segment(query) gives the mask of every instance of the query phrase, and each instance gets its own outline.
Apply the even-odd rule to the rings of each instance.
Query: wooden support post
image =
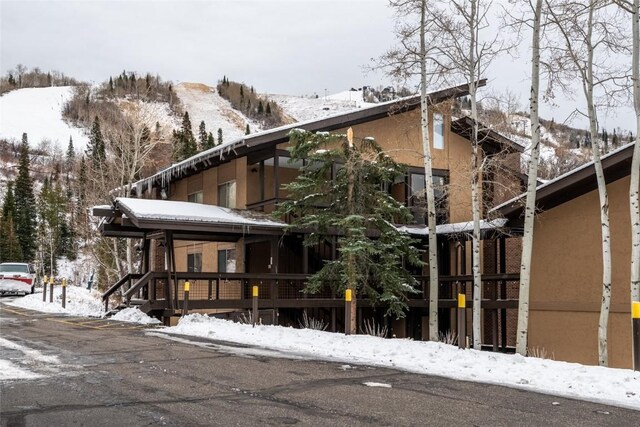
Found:
[[[184,299],[183,306],[182,315],[185,316],[188,314],[188,307],[190,288],[190,283],[187,279],[184,284]]]
[[[253,327],[255,327],[257,318],[258,316],[258,304],[259,290],[259,286],[255,285],[254,285],[252,289],[252,319]]]
[[[49,302],[52,303],[53,303],[53,299],[54,283],[54,279],[55,278],[51,277],[49,279],[49,298],[50,298]]]
[[[457,321],[458,325],[458,346],[461,350],[466,348],[466,296],[462,293],[458,293],[458,317]]]
[[[351,324],[350,318],[351,320],[352,298],[352,289],[346,289],[345,294],[345,335],[352,335]]]
[[[507,313],[505,308],[500,310],[501,338],[501,348],[504,353],[506,351],[507,341]],[[506,238],[502,236],[499,240],[500,244],[500,273],[506,273]],[[500,299],[507,299],[507,292],[506,281],[500,281]]]
[[[208,300],[212,300],[213,298],[213,292],[212,283],[212,279],[208,279]]]
[[[632,333],[633,337],[632,341],[633,361],[633,369],[636,371],[640,371],[640,302],[634,301],[632,304]]]
[[[277,275],[279,267],[279,250],[278,243],[279,241],[277,237],[271,239],[270,251],[271,255],[271,267],[270,272]],[[272,315],[273,325],[278,325],[278,315],[279,317],[278,307],[276,307],[276,299],[279,287],[279,282],[276,278],[272,283],[271,287],[272,311]],[[277,161],[277,154],[276,159]]]
[[[48,277],[45,275],[43,279],[43,302],[46,302],[47,289],[47,285]]]
[[[62,307],[65,308],[66,308],[66,290],[67,282],[66,278],[63,278],[62,281]]]

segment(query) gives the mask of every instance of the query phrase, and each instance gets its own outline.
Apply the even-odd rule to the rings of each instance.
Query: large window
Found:
[[[203,203],[203,192],[201,191],[197,192],[195,192],[188,195],[188,202],[197,203]]]
[[[232,273],[236,272],[236,253],[235,249],[225,249],[223,250],[218,250],[218,272]]]
[[[447,191],[448,175],[446,171],[433,171],[434,196],[436,207],[436,220],[437,224],[443,224],[448,222],[448,210]],[[421,213],[420,208],[426,208],[425,175],[422,173],[413,172],[409,174],[408,205],[416,212]]]
[[[218,205],[222,207],[232,208],[236,208],[236,182],[235,180],[229,181],[218,186]]]
[[[192,253],[187,255],[187,271],[191,273],[195,273],[202,272],[202,253],[197,252],[199,253]]]
[[[444,149],[444,118],[442,114],[438,113],[433,113],[433,145],[434,149]]]

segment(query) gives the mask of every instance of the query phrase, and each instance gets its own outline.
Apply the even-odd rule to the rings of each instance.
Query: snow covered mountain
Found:
[[[38,147],[43,140],[49,141],[55,146],[60,147],[63,151],[67,148],[70,136],[72,136],[75,148],[84,147],[88,139],[83,129],[72,126],[65,121],[62,116],[62,109],[64,105],[73,95],[73,86],[63,86],[59,87],[29,88],[15,90],[0,96],[0,138],[20,141],[24,132],[28,134],[29,142],[31,147]]]

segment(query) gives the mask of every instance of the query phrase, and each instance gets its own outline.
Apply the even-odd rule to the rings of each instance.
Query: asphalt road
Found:
[[[277,425],[466,425],[623,426],[640,425],[640,412],[500,387],[407,373],[387,369],[285,358],[276,352],[176,336],[165,337],[149,328],[112,321],[51,315],[5,306],[0,299],[0,337],[22,347],[0,346],[0,358],[42,375],[37,379],[0,382],[0,425],[5,426],[133,426],[156,425],[183,426],[210,425],[240,426]],[[369,386],[364,383],[379,383],[387,386]]]

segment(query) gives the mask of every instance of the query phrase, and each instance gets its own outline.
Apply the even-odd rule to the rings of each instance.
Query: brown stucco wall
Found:
[[[588,364],[597,364],[597,330],[602,290],[602,267],[598,194],[595,190],[540,214],[535,224],[531,283],[531,307],[529,329],[529,347],[544,349],[558,360],[565,360]],[[631,367],[631,346],[629,284],[630,236],[629,201],[628,196],[629,176],[607,185],[609,199],[612,252],[612,301],[609,325],[609,362],[612,367]]]

